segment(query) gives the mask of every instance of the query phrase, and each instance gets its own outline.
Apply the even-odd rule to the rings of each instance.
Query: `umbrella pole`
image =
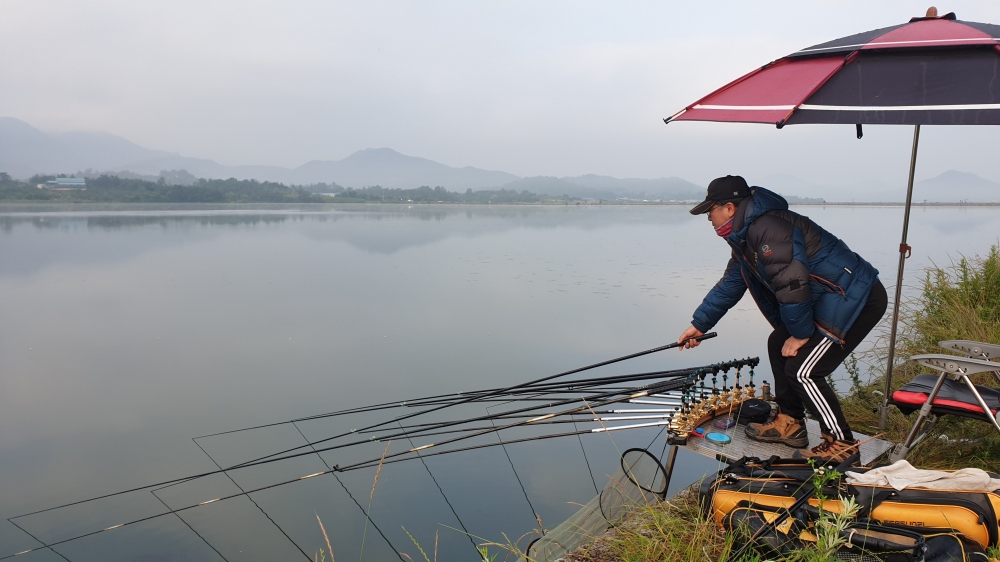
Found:
[[[899,248],[900,253],[893,305],[893,312],[889,344],[883,399],[879,414],[879,431],[886,430],[888,414],[888,402],[890,395],[893,364],[902,287],[905,261],[910,256],[911,248],[907,243],[908,226],[910,214],[915,170],[918,148],[920,125],[916,124],[914,130],[913,143],[912,148],[901,241]]]

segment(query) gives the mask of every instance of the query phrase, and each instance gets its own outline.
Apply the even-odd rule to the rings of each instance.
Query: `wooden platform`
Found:
[[[715,444],[703,438],[689,437],[685,448],[698,454],[714,459],[718,455],[723,455],[724,460],[734,460],[745,456],[765,459],[775,455],[790,459],[796,450],[783,444],[763,443],[751,440],[745,434],[745,425],[737,425],[727,430],[722,430],[713,426],[715,419],[701,426],[706,434],[711,432],[724,433],[731,437],[732,441],[724,445]],[[861,465],[867,465],[879,456],[892,447],[892,443],[881,439],[871,439],[866,435],[854,431],[854,437],[862,441],[861,450]],[[818,421],[807,419],[806,423],[810,448],[819,444],[821,440],[821,432]]]

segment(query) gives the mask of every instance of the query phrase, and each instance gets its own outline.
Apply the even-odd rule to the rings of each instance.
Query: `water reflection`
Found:
[[[203,442],[209,457],[188,440],[194,436],[394,399],[512,384],[662,344],[680,334],[700,299],[721,273],[729,253],[702,218],[692,218],[683,207],[334,207],[285,209],[245,208],[222,211],[182,208],[0,213],[0,293],[5,296],[0,336],[0,511],[2,517],[205,470],[301,443],[303,437],[290,429]],[[395,548],[415,554],[403,526],[427,546],[440,531],[443,560],[468,559],[469,540],[456,527],[499,541],[501,531],[518,535],[536,526],[509,464],[516,466],[535,510],[552,525],[595,494],[576,441],[511,445],[509,461],[497,447],[466,456],[427,459],[438,486],[420,462],[386,466],[371,514]],[[136,559],[153,550],[164,560],[213,560],[218,556],[185,525],[190,524],[230,559],[288,559],[301,554],[250,501],[232,501],[127,529],[111,541],[95,538],[68,544],[62,552],[72,560]],[[350,496],[367,505],[374,473],[361,471],[299,484],[254,497],[299,545],[317,550],[323,542],[314,518],[319,513],[349,556],[359,556],[365,519]],[[919,280],[921,267],[960,254],[984,254],[999,231],[993,209],[918,209],[911,224],[910,285]],[[803,210],[879,267],[888,286],[895,270],[901,208],[810,207]],[[767,327],[751,301],[745,299],[718,325],[719,339],[689,352],[647,357],[600,371],[613,374],[689,366],[762,353]],[[82,529],[103,528],[163,507],[146,491],[122,505],[29,519],[26,529],[52,540]],[[189,485],[163,491],[170,506],[209,499],[246,486],[322,471],[323,461],[313,456],[294,464]],[[614,471],[620,449],[648,445],[656,431],[582,440],[595,476]],[[715,465],[702,457],[685,456],[675,472],[675,485],[685,484]],[[31,538],[9,525],[0,527],[0,556],[34,546]],[[302,424],[302,432],[313,440],[363,424],[331,421]],[[391,550],[379,536],[369,534],[365,556],[391,560]],[[328,454],[325,462],[341,464],[353,456]],[[378,457],[381,444],[355,454]]]

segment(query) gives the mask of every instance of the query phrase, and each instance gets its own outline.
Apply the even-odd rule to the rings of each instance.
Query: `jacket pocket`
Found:
[[[828,292],[838,294],[847,298],[845,290],[839,285],[829,280],[814,274],[810,274],[810,278],[814,280],[824,288]]]

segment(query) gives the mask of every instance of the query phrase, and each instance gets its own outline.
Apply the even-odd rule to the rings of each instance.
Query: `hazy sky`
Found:
[[[747,2],[418,1],[86,0],[0,0],[0,115],[18,117],[45,131],[98,130],[120,135],[147,147],[233,164],[299,165],[313,159],[340,159],[359,149],[384,146],[451,165],[503,170],[522,175],[574,175],[594,173],[626,177],[680,176],[698,182],[726,173],[742,173],[750,179],[773,173],[786,173],[826,183],[877,180],[905,184],[912,128],[867,126],[864,140],[855,140],[853,126],[797,126],[779,131],[769,125],[663,124],[661,119],[753,68],[805,46],[868,29],[897,24],[924,13],[929,1]],[[1000,127],[924,127],[918,178],[957,168],[1000,181]],[[937,6],[966,20],[1000,23],[1000,1],[978,0]]]

